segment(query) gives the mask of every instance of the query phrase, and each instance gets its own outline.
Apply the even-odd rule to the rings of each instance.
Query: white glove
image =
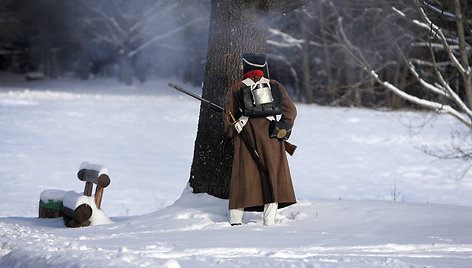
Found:
[[[240,133],[244,127],[246,123],[247,123],[249,118],[245,116],[241,116],[238,121],[237,120],[234,124],[234,126],[238,133]]]

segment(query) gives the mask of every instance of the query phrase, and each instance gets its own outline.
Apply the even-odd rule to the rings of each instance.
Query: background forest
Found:
[[[122,0],[104,1],[3,0],[0,9],[0,71],[23,73],[37,71],[42,73],[28,76],[32,79],[44,76],[54,79],[64,75],[90,79],[97,76],[112,76],[127,84],[144,82],[148,76],[167,77],[178,77],[195,85],[202,85],[207,49],[210,0],[192,0],[178,1],[160,0],[126,1]],[[464,96],[467,82],[451,60],[443,44],[435,38],[433,31],[423,28],[414,22],[422,19],[415,1],[363,0],[323,0],[312,2],[293,12],[270,19],[270,27],[266,50],[271,68],[271,76],[286,85],[295,100],[301,102],[331,105],[399,108],[412,105],[382,86],[371,76],[361,68],[349,51],[357,51],[363,61],[384,80],[405,91],[421,98],[434,99],[440,98],[432,93],[423,91],[421,83],[409,69],[410,63],[424,80],[434,84],[435,68],[439,68],[446,81],[459,96]],[[472,52],[472,6],[466,1],[430,0],[421,5],[432,22],[440,27],[446,36],[448,48],[458,57],[463,49],[468,59]],[[460,45],[455,1],[460,5],[465,44]]]

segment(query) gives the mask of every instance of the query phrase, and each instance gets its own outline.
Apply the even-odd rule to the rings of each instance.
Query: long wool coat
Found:
[[[241,115],[239,108],[240,104],[241,89],[246,86],[241,82],[237,82],[231,89],[226,100],[225,110],[223,115],[225,123],[225,132],[230,138],[234,138],[234,151],[229,201],[229,209],[243,208],[252,211],[262,211],[264,204],[269,202],[263,200],[263,191],[270,191],[270,186],[262,187],[261,176],[264,178],[246,146],[242,141],[231,123],[232,121],[229,116],[228,110],[238,119]],[[275,202],[279,203],[279,208],[285,207],[296,203],[290,172],[286,155],[284,142],[277,139],[269,137],[269,125],[270,121],[264,117],[250,118],[245,126],[254,146],[268,171]],[[295,118],[297,114],[296,108],[290,98],[281,84],[272,79],[270,83],[277,83],[282,93],[282,114],[280,120],[293,126]],[[258,81],[261,77],[254,77],[253,80]]]

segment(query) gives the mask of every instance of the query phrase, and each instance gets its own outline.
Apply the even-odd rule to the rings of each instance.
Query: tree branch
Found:
[[[441,29],[441,28],[436,25],[429,19],[424,10],[421,6],[417,6],[423,19],[426,23],[418,21],[419,20],[413,20],[413,22],[417,25],[426,29],[432,33],[434,33],[434,37],[440,40],[440,41],[443,45],[448,55],[451,60],[456,66],[456,67],[462,74],[466,74],[467,70],[461,64],[453,53],[447,41],[447,39]],[[419,2],[416,0],[417,4]]]
[[[404,99],[409,101],[420,106],[434,111],[438,113],[449,114],[456,118],[468,127],[472,129],[472,123],[469,118],[466,117],[461,113],[456,110],[452,107],[438,102],[422,99],[415,96],[407,93],[401,90],[389,82],[382,80],[379,76],[373,69],[368,66],[362,53],[358,48],[352,45],[352,44],[344,33],[342,25],[342,18],[338,22],[338,30],[346,45],[342,47],[362,68],[366,72],[380,84],[394,93],[398,95]],[[355,54],[358,52],[359,56]]]

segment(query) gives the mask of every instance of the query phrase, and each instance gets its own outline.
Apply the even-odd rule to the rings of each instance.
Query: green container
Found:
[[[66,192],[62,190],[48,189],[50,190],[44,190],[41,194],[39,202],[39,218],[53,218],[62,217],[63,201],[63,197]]]
[[[63,201],[61,200],[53,200],[49,199],[47,203],[40,200],[39,205],[40,207],[57,210],[62,210],[63,206]]]

